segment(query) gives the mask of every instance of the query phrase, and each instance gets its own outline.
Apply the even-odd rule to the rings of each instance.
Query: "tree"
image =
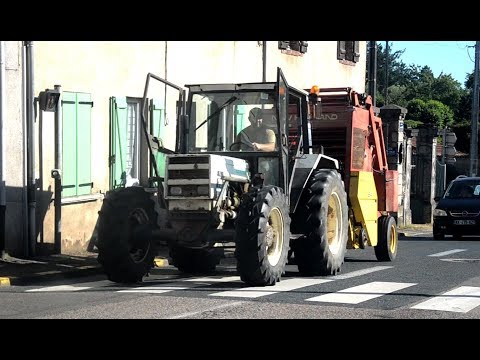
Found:
[[[386,81],[385,71],[387,64],[387,58],[388,60],[388,83],[394,85],[402,85],[406,84],[406,67],[404,63],[399,60],[405,50],[399,50],[392,52],[390,46],[388,54],[381,43],[377,41],[377,66],[376,75],[377,93],[376,104],[380,107],[385,105],[384,96]],[[368,63],[370,54],[367,52],[367,63]],[[368,68],[366,79],[369,79]]]
[[[424,101],[421,99],[414,99],[409,102],[407,106],[408,112],[407,114],[408,120],[413,120],[418,123],[418,122],[435,126],[440,129],[451,125],[453,121],[453,111],[446,105],[441,102],[436,100],[432,100]]]
[[[377,93],[376,104],[379,108],[385,104],[385,87],[388,86],[388,103],[406,107],[408,111],[406,121],[410,126],[425,123],[430,123],[441,128],[445,125],[449,126],[457,135],[456,149],[469,153],[471,112],[473,93],[473,72],[465,77],[464,87],[449,74],[442,73],[436,77],[430,67],[414,64],[406,65],[401,59],[405,50],[392,51],[392,46],[387,53],[384,43],[377,42]],[[385,69],[388,61],[388,84],[385,83]]]

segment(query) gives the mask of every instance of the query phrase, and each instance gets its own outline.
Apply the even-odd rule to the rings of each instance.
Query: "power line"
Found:
[[[468,47],[467,50],[467,54],[470,60],[474,63],[476,61],[472,60],[472,59],[469,52]],[[474,47],[476,46],[471,46]],[[469,47],[470,49],[470,46]]]
[[[475,48],[475,57],[474,80],[473,96],[472,107],[472,121],[471,126],[470,161],[470,176],[477,176],[478,160],[478,128],[479,106],[479,89],[480,67],[480,41],[477,41]]]

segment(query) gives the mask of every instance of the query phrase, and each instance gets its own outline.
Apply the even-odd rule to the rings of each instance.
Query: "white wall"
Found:
[[[212,83],[262,82],[262,41],[181,41],[123,42],[37,41],[33,43],[34,49],[35,97],[40,92],[57,84],[62,86],[62,91],[82,92],[91,93],[94,104],[92,111],[92,193],[107,192],[109,175],[108,161],[109,149],[109,97],[114,96],[142,97],[147,73],[151,72],[181,86],[187,84]],[[278,48],[278,41],[268,41],[267,46],[267,81],[276,81],[277,66],[281,67],[289,84],[298,88],[309,88],[314,84],[322,87],[349,86],[362,93],[365,86],[366,42],[360,42],[360,61],[353,66],[340,63],[336,58],[337,42],[310,41],[307,53],[302,56],[295,56],[283,53]],[[62,223],[62,235],[67,244],[85,243],[94,229],[97,211],[101,205],[100,201],[95,203],[62,206],[65,216],[78,216],[74,219],[64,217]],[[7,151],[12,157],[7,164],[18,168],[22,161],[21,103],[20,70],[7,69],[7,79],[15,78],[8,99],[9,113],[14,122],[6,130],[12,135],[7,145]],[[53,113],[43,113],[43,173],[39,174],[39,161],[37,152],[37,177],[42,177],[45,191],[54,188],[50,173],[54,163],[54,123]],[[53,206],[51,206],[44,221],[46,242],[53,241]],[[17,64],[21,57],[18,52],[15,56],[12,46],[21,51],[21,42],[6,42],[12,57],[6,60],[8,64]],[[22,185],[23,172],[14,170],[8,177],[10,184]],[[153,82],[150,97],[164,96],[163,87]],[[174,140],[174,125],[167,137],[167,145]]]

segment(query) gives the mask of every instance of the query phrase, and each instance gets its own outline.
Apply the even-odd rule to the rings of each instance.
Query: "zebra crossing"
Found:
[[[168,279],[150,284],[125,288],[112,283],[106,280],[102,281],[42,287],[24,290],[28,292],[75,292],[99,289],[125,294],[170,294],[181,291],[197,291],[194,296],[206,296],[210,298],[255,299],[294,291],[311,287],[316,288],[303,292],[307,295],[302,301],[311,304],[342,304],[353,305],[364,304],[371,300],[402,291],[414,289],[420,284],[404,282],[372,281],[331,292],[323,290],[322,286],[331,283],[341,283],[341,280],[365,274],[365,269],[360,271],[344,274],[343,279],[339,276],[326,278],[309,278],[295,277],[283,279],[275,285],[267,287],[253,287],[244,285],[238,276],[217,276]],[[448,291],[430,296],[425,300],[413,305],[409,305],[409,309],[466,313],[480,306],[480,287],[470,286],[459,286]],[[378,266],[374,271],[384,270],[391,267],[384,267]],[[371,267],[367,273],[373,273]]]

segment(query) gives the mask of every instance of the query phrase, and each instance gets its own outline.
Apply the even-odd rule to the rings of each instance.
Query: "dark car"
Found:
[[[445,235],[453,235],[456,239],[464,235],[475,235],[480,236],[480,177],[473,177],[459,176],[449,184],[443,196],[439,199],[434,199],[438,202],[433,214],[433,233],[434,239],[444,239]]]

